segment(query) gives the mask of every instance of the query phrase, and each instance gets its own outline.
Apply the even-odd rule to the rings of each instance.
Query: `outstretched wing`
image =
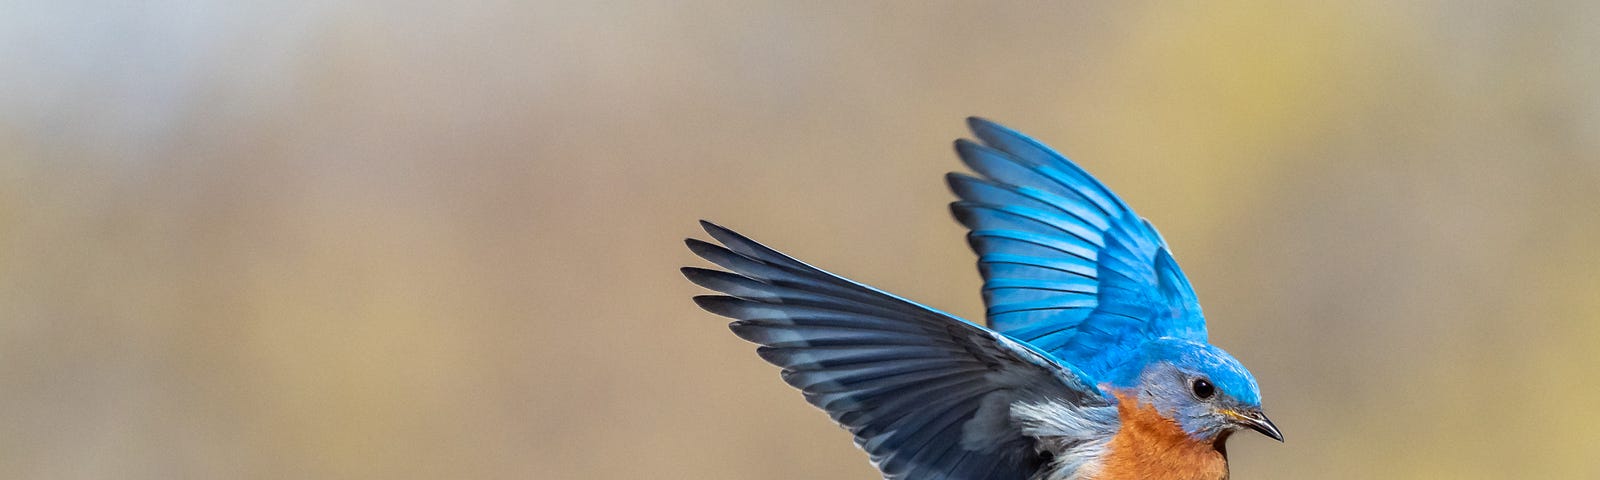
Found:
[[[686,267],[683,272],[692,282],[727,295],[697,296],[695,302],[708,311],[736,319],[729,327],[740,337],[758,344],[760,357],[782,368],[782,379],[804,392],[805,398],[850,431],[887,479],[1028,479],[1044,462],[1033,443],[1009,417],[1013,402],[1055,400],[1087,405],[1107,405],[1101,393],[1078,372],[1028,347],[982,327],[815,268],[714,224],[701,222],[708,233],[725,246],[691,239],[686,242],[694,253],[732,272]]]
[[[1039,348],[1099,379],[1141,342],[1163,336],[1205,341],[1205,324],[1196,296],[1158,232],[1105,186],[1062,155],[1023,134],[975,116],[968,123],[982,144],[964,139],[955,142],[960,158],[979,175],[950,174],[947,181],[960,200],[951,205],[956,218],[971,230],[968,237],[985,281],[983,292],[990,327]]]

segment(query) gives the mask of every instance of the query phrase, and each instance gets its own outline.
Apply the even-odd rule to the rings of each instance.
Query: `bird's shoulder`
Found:
[[[1152,406],[1138,402],[1136,395],[1132,391],[1112,390],[1118,400],[1117,409],[1120,427],[1108,444],[1097,475],[1091,477],[1098,480],[1136,479],[1159,480],[1219,480],[1228,478],[1227,456],[1212,442],[1193,439],[1173,420],[1162,415]]]

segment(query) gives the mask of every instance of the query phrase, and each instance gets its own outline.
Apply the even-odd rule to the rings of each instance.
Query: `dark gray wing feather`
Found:
[[[729,326],[740,338],[759,344],[758,353],[765,360],[782,368],[782,378],[853,434],[887,479],[984,479],[1027,480],[1044,462],[1032,441],[1009,423],[1008,409],[1014,401],[1048,399],[1086,405],[1107,405],[1102,393],[1075,368],[1058,363],[1037,350],[985,328],[807,265],[725,228],[702,221],[707,232],[722,245],[691,239],[686,242],[693,252],[729,272],[687,266],[681,272],[694,283],[725,294],[694,298],[707,311],[735,319]]]

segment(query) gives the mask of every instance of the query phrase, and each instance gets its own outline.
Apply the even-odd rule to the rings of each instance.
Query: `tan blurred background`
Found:
[[[680,245],[702,216],[727,224],[817,265],[972,319],[982,314],[973,259],[947,209],[942,173],[959,167],[949,146],[970,114],[989,116],[1037,136],[1078,159],[1164,230],[1205,301],[1213,339],[1253,367],[1287,444],[1245,435],[1232,442],[1236,478],[1600,478],[1600,212],[1600,4],[1593,2],[1116,3],[596,2],[399,6],[383,2],[190,4],[15,1],[0,6],[0,478],[252,478],[873,479],[866,457],[713,317],[695,309],[676,267],[697,262]]]

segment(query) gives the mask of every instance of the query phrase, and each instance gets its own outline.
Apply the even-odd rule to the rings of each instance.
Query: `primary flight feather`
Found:
[[[978,257],[989,324],[986,328],[810,266],[723,227],[702,221],[705,231],[720,244],[688,239],[690,250],[727,271],[687,267],[682,272],[692,282],[723,294],[694,298],[707,311],[735,319],[729,326],[737,336],[757,344],[760,357],[782,368],[782,378],[849,431],[886,479],[1014,480],[1117,479],[1219,479],[1228,477],[1224,442],[1233,431],[1250,428],[1281,441],[1281,433],[1261,411],[1259,390],[1253,376],[1231,355],[1207,343],[1205,323],[1195,293],[1158,232],[1111,191],[1070,160],[1029,137],[990,121],[972,117],[968,122],[979,141],[957,140],[955,150],[976,175],[953,173],[946,178],[960,200],[950,205]]]

